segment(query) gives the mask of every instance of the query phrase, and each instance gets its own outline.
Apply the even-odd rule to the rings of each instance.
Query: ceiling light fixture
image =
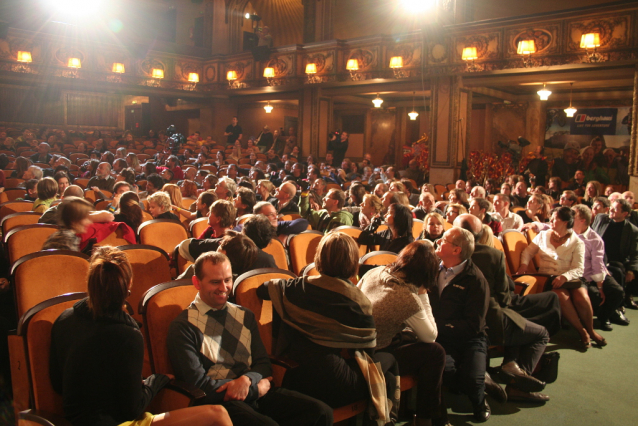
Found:
[[[269,100],[266,106],[264,106],[265,111],[266,111],[267,114],[268,112],[268,114],[272,112],[273,108],[274,107],[269,104]]]
[[[373,103],[375,108],[381,108],[381,106],[384,101],[379,96],[379,94],[377,94],[376,98],[372,100],[372,104]]]
[[[546,88],[546,84],[544,83],[543,82],[543,87],[541,90],[537,91],[537,93],[539,96],[541,101],[547,101],[552,92]]]
[[[572,99],[573,83],[570,83],[570,102],[569,107],[564,110],[564,113],[565,111],[567,117],[573,117],[577,109],[572,106]]]
[[[415,92],[413,92],[413,107],[411,112],[409,113],[408,114],[410,118],[411,121],[415,121],[419,115],[417,111],[416,113],[415,106]]]

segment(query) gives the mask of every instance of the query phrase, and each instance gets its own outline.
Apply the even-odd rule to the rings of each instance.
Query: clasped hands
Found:
[[[229,401],[244,401],[248,395],[251,384],[251,379],[244,375],[236,379],[226,383],[219,387],[215,392],[220,393],[226,391],[224,398],[224,402]],[[266,377],[268,378],[261,379],[257,385],[259,394],[258,398],[262,397],[270,390],[272,377]]]

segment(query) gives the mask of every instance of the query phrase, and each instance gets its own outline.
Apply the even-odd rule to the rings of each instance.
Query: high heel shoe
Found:
[[[582,338],[581,339],[581,347],[583,351],[587,351],[590,347],[591,349],[591,341],[589,337],[589,335],[586,340]]]
[[[595,338],[597,337],[592,337],[592,338],[599,347],[603,347],[607,345],[606,339],[603,337],[602,337],[599,339]]]

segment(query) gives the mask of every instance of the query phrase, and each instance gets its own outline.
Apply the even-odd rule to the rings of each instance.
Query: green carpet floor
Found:
[[[550,401],[543,405],[512,402],[500,404],[488,397],[488,401],[492,409],[492,416],[486,424],[492,426],[505,425],[509,426],[570,425],[586,426],[631,425],[638,424],[638,335],[638,311],[627,310],[627,317],[633,322],[628,326],[613,325],[614,330],[609,332],[598,331],[609,343],[604,349],[594,346],[585,352],[579,351],[578,334],[572,329],[563,330],[551,339],[547,351],[560,351],[559,373],[557,381],[547,386],[544,392],[551,397]],[[474,424],[471,414],[471,405],[466,397],[445,392],[450,424],[454,426]],[[494,367],[500,365],[502,358],[492,358],[490,365]]]
[[[485,425],[496,426],[502,425],[511,426],[555,426],[606,426],[617,425],[628,426],[638,424],[638,369],[636,365],[638,358],[638,311],[628,310],[627,316],[633,323],[626,327],[614,325],[614,330],[610,332],[599,332],[606,338],[608,345],[603,348],[593,347],[584,353],[578,350],[578,335],[573,329],[563,330],[551,339],[548,350],[560,352],[559,374],[556,382],[547,386],[545,391],[552,399],[542,406],[530,404],[509,402],[502,405],[488,398],[492,411],[492,417]],[[450,423],[454,426],[475,424],[471,416],[471,405],[466,397],[445,392],[445,396],[448,409]],[[11,401],[0,401],[0,425],[8,425],[13,423]],[[501,362],[501,358],[491,358],[491,366],[498,366]],[[403,420],[399,425],[405,425],[407,421]]]

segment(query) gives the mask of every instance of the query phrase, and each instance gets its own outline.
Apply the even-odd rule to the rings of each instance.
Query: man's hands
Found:
[[[258,390],[259,394],[258,398],[260,398],[264,396],[270,390],[272,377],[268,377],[261,380],[258,384]]]
[[[224,384],[219,388],[215,391],[219,393],[226,391],[224,398],[224,402],[229,401],[244,401],[249,393],[249,389],[251,384],[251,380],[246,376],[240,376],[240,377]],[[258,384],[261,385],[261,382]],[[261,395],[261,388],[260,393]]]
[[[603,291],[603,281],[597,283],[597,288],[598,288],[601,299],[601,303],[598,305],[601,306],[605,303],[606,297]]]

